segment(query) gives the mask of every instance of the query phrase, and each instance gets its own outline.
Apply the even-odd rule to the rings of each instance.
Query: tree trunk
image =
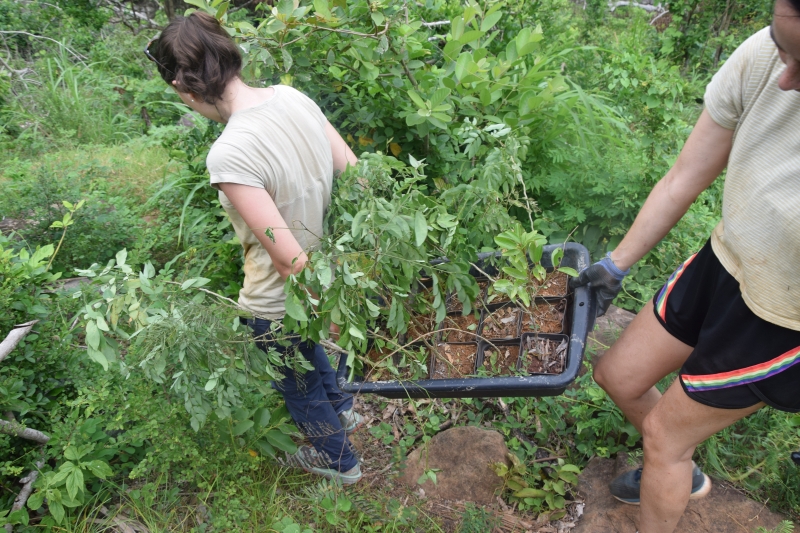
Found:
[[[171,20],[175,17],[176,4],[178,3],[178,0],[164,0],[164,9],[168,19]]]

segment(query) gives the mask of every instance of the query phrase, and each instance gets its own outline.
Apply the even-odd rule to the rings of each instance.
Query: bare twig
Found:
[[[28,428],[21,424],[16,422],[11,422],[1,419],[0,420],[0,433],[6,434],[23,438],[42,444],[46,444],[50,439],[50,437],[44,433],[40,431]]]
[[[442,26],[451,24],[451,21],[447,20],[440,20],[442,21],[426,22],[422,21],[422,26],[425,27],[429,27],[427,28]]]
[[[195,288],[195,289],[209,294],[226,301],[238,308],[239,306],[237,302],[231,299],[209,290],[202,288]],[[177,285],[182,285],[181,283],[177,282],[166,281],[165,283]]]
[[[652,19],[649,24],[652,26],[658,19],[667,14],[671,12],[669,10],[665,10],[659,14]]]
[[[627,1],[618,1],[614,3],[609,3],[609,8],[612,13],[619,7],[627,6],[640,8],[646,11],[651,12],[659,12],[664,9],[661,4],[654,6],[653,5],[641,4],[637,2]]]
[[[413,74],[410,70],[405,60],[401,58],[401,63],[406,74],[408,78],[414,87],[414,88],[418,90],[419,88],[418,82],[416,80]]]
[[[48,40],[57,44],[65,49],[78,60],[85,65],[83,61],[88,59],[86,57],[74,51],[62,43],[56,40],[49,37],[37,35],[25,31],[9,30],[0,30],[0,34],[20,34],[35,38]]]
[[[29,333],[32,328],[39,320],[35,320],[30,322],[16,326],[0,344],[0,362],[2,362],[24,337]]]

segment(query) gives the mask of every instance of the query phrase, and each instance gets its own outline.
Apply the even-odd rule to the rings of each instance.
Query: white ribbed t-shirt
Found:
[[[724,267],[739,283],[744,301],[757,316],[776,325],[800,331],[800,94],[796,91],[782,91],[778,86],[778,80],[785,68],[767,27],[745,41],[714,76],[705,93],[705,106],[713,120],[724,128],[734,130],[733,144],[728,163],[724,190],[722,219],[712,234],[711,243],[715,253]]]

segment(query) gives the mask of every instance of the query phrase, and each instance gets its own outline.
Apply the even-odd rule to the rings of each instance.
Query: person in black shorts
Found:
[[[573,286],[591,285],[595,289],[599,315],[605,314],[631,267],[656,245],[686,212],[692,203],[727,167],[722,219],[706,245],[680,265],[604,356],[595,364],[594,377],[644,437],[644,468],[621,475],[611,483],[611,493],[624,503],[640,504],[639,533],[673,533],[690,498],[704,497],[711,489],[710,479],[691,461],[696,446],[715,433],[765,406],[791,412],[800,411],[800,214],[800,59],[800,0],[776,0],[772,25],[752,36],[733,53],[707,87],[702,114],[673,167],[654,188],[626,236],[615,250],[580,273]],[[662,396],[654,384],[676,370],[679,377]]]

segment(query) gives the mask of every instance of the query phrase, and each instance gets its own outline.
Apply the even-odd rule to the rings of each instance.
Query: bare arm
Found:
[[[334,127],[328,122],[325,127],[325,131],[331,145],[333,160],[334,171],[343,172],[346,168],[348,164],[355,165],[358,161],[357,157]]]
[[[259,241],[269,254],[277,270],[284,280],[288,277],[301,271],[307,260],[307,256],[295,238],[292,234],[270,195],[263,189],[246,185],[230,183],[220,183],[220,188],[230,201]],[[274,241],[264,233],[267,229],[271,230],[274,237]]]
[[[708,113],[704,110],[683,148],[676,162],[664,177],[656,184],[627,234],[619,245],[612,253],[611,258],[618,268],[626,270],[639,260],[657,244],[677,223],[700,194],[704,190],[716,179],[726,166],[732,145],[733,131],[725,129],[714,122]]]

